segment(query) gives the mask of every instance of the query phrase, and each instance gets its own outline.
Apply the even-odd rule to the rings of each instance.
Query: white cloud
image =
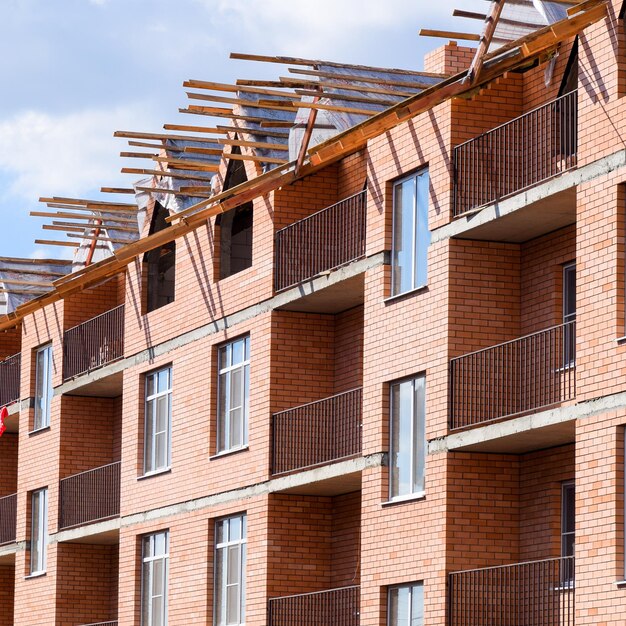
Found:
[[[92,109],[55,116],[41,111],[26,111],[0,122],[0,171],[7,174],[11,184],[2,191],[6,194],[31,201],[40,195],[78,195],[121,180],[119,151],[124,148],[124,142],[112,137],[114,129],[132,129],[145,130],[160,128],[158,123],[143,105],[134,104],[108,110]]]

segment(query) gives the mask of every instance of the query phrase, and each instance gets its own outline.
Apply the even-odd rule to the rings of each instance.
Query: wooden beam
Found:
[[[118,239],[112,238],[107,236],[103,236],[99,234],[93,235],[82,235],[67,233],[66,236],[71,238],[75,238],[89,241],[96,240],[102,242],[107,242],[123,244],[128,244],[132,242],[132,240]]]
[[[259,135],[269,137],[282,138],[286,139],[290,136],[288,131],[273,130],[275,131],[269,131],[259,128],[253,128],[245,126],[229,126],[221,128],[228,128],[232,134],[246,134]]]
[[[31,281],[0,278],[0,283],[7,284],[26,285],[44,287],[48,287],[52,288],[53,286],[51,282],[50,283]]]
[[[224,157],[231,160],[250,161],[260,163],[267,163],[278,164],[282,165],[288,162],[284,159],[277,158],[261,156],[240,154],[228,153],[224,153]]]
[[[210,148],[187,146],[183,152],[186,153],[200,154],[211,155],[215,155],[220,156],[224,150]]]
[[[169,146],[164,143],[160,145],[144,142],[132,141],[128,141],[128,146],[150,148],[155,149],[161,151],[166,151],[171,153],[184,151],[180,148],[176,148]]]
[[[203,107],[191,106],[187,109],[180,108],[179,112],[187,114],[202,115],[214,117],[220,117],[237,120],[241,120],[246,122],[262,124],[266,122],[275,122],[269,118],[253,116],[243,115],[232,112],[228,113],[221,113],[218,109],[211,107]],[[294,122],[283,122],[280,124],[284,127],[291,127]]]
[[[158,153],[131,152],[120,152],[120,157],[131,158],[147,158],[151,159],[155,156],[158,156]]]
[[[328,81],[322,81],[302,79],[296,79],[292,77],[280,77],[278,81],[264,81],[242,80],[237,81],[237,83],[248,84],[259,84],[278,85],[282,84],[296,89],[304,89],[321,87],[327,89],[339,89],[345,91],[356,91],[362,93],[371,93],[387,95],[391,95],[410,96],[415,95],[415,91],[404,91],[397,89],[392,89],[362,85],[357,86],[349,83],[345,83]]]
[[[135,190],[131,188],[121,188],[105,187],[101,187],[100,191],[103,193],[109,193],[130,194],[134,194]]]
[[[111,229],[120,231],[125,232],[129,232],[138,233],[138,228],[136,223],[135,227],[123,226],[116,223],[109,223],[107,219],[102,220],[95,219],[103,223],[95,224],[88,224],[82,225],[81,231],[86,229],[91,230],[95,228],[100,228]],[[53,221],[52,225],[66,226],[70,227],[74,227],[77,225],[66,222],[57,221]]]
[[[445,74],[422,72],[418,71],[393,68],[385,68],[374,66],[359,65],[320,60],[303,59],[295,57],[273,56],[257,55],[253,54],[231,53],[230,58],[244,60],[249,60],[273,63],[292,65],[317,66],[320,65],[345,69],[351,69],[365,71],[373,71],[404,75],[413,75],[418,74],[423,76],[441,78],[447,78]]]
[[[480,39],[480,42],[467,74],[467,81],[472,85],[476,83],[480,75],[483,65],[485,56],[493,38],[497,24],[505,4],[505,0],[494,0],[491,6],[490,12],[487,18],[484,32]]]
[[[250,141],[227,139],[220,139],[218,143],[225,145],[230,145],[244,147],[258,148],[270,150],[283,151],[287,151],[290,149],[285,144]]]
[[[301,89],[297,89],[297,93],[302,96],[316,97],[316,95],[322,98],[332,100],[339,100],[349,102],[354,102],[378,105],[387,106],[391,106],[395,104],[404,97],[398,95],[398,99],[394,100],[379,98],[374,98],[366,96],[357,96],[353,95],[324,92],[320,93],[313,90]]]
[[[59,272],[42,271],[30,269],[24,269],[22,268],[18,269],[0,268],[0,272],[11,273],[16,273],[22,275],[29,275],[45,277],[62,277],[67,275],[67,273]]]
[[[50,203],[48,202],[62,203],[71,205],[88,206],[97,206],[119,208],[123,208],[135,210],[138,208],[136,204],[132,203],[120,203],[82,199],[59,197],[55,196],[50,198],[44,197],[39,198],[39,202]]]
[[[120,208],[110,207],[105,209],[99,208],[94,208],[92,204],[91,207],[92,208],[83,206],[71,205],[60,203],[48,203],[45,205],[49,208],[54,208],[73,211],[79,211],[84,212],[97,210],[109,213],[119,214],[131,216],[136,212]]]
[[[291,97],[298,99],[296,95],[285,91],[286,86],[282,86],[282,90],[278,89],[268,89],[249,86],[227,84],[214,82],[195,80],[190,80],[183,83],[184,87],[194,88],[234,93],[239,92],[271,96],[274,95],[284,98]]]
[[[339,76],[335,74],[316,70],[303,70],[295,68],[288,68],[288,72],[310,76],[317,76],[323,78],[331,78],[371,84],[389,85],[394,86],[416,89],[424,89],[432,87],[432,83],[414,82],[396,80],[376,77],[353,75],[343,75]]]
[[[378,110],[366,109],[328,104],[324,104],[319,102],[306,102],[302,101],[297,103],[284,102],[280,107],[280,110],[316,109],[337,112],[341,112],[359,115],[374,115],[378,113]],[[266,101],[259,101],[259,106],[266,106]]]
[[[178,131],[187,132],[196,132],[212,134],[225,134],[226,131],[221,130],[219,127],[210,127],[194,126],[174,124],[164,124],[163,127],[166,130]]]
[[[162,133],[146,133],[127,131],[117,131],[114,133],[114,137],[137,139],[168,140],[207,143],[207,138],[205,137],[178,135],[170,135]]]
[[[74,242],[47,240],[36,239],[34,244],[49,245],[54,245],[70,247],[76,247],[76,248],[80,246],[80,244]]]
[[[427,29],[422,29],[418,32],[420,36],[440,38],[455,40],[480,41],[481,37],[480,35],[473,33],[465,33],[450,31]]]
[[[50,290],[35,290],[13,289],[0,289],[0,293],[3,293],[19,295],[31,295],[36,296],[48,294]],[[53,243],[58,243],[56,242],[47,242],[48,244]],[[51,291],[54,286],[50,285]],[[38,244],[38,241],[34,242]]]
[[[160,193],[173,195],[177,195],[189,197],[209,198],[212,195],[209,193],[202,193],[194,192],[192,193],[188,192],[186,193],[181,190],[175,190],[163,188],[138,187],[139,190],[144,191],[150,193]],[[210,187],[207,186],[202,189],[210,191]]]
[[[178,169],[184,169],[198,171],[214,172],[218,171],[219,167],[217,164],[212,164],[200,161],[188,161],[184,159],[173,159],[166,157],[155,156],[152,160],[161,163],[166,163],[171,170],[171,168]]]
[[[43,230],[61,231],[76,232],[83,232],[90,227],[86,225],[84,226],[78,226],[64,227],[45,224],[41,226]]]
[[[122,168],[121,171],[123,173],[145,175],[149,175],[174,178],[182,180],[209,180],[200,174],[194,175],[178,173],[165,170],[152,170],[140,168]]]
[[[55,213],[49,212],[41,212],[31,211],[29,216],[40,217],[47,217],[77,220],[79,221],[74,224],[78,224],[81,221],[87,221],[104,220],[108,223],[125,224],[137,224],[137,219],[129,219],[117,217],[104,217],[93,215],[82,215],[59,212]]]

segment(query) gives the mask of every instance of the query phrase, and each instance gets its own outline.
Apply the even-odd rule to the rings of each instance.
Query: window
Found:
[[[563,558],[568,557],[573,557],[575,552],[575,485],[574,481],[567,481],[562,484],[561,499],[561,555]],[[572,559],[566,559],[562,565],[562,573],[561,578],[563,582],[569,583],[573,581],[574,575]]]
[[[147,287],[146,312],[150,312],[174,301],[175,297],[175,242],[171,241],[145,253],[144,258],[144,267],[147,272]],[[162,230],[168,226],[166,219],[170,213],[156,201],[149,233],[153,234]]]
[[[574,261],[563,266],[563,323],[566,324],[563,335],[564,367],[575,366],[575,345],[576,341],[575,336],[576,306],[576,265]]]
[[[44,573],[46,569],[47,539],[47,524],[48,510],[47,488],[35,491],[31,493],[31,513],[32,517],[31,530],[30,553],[30,574],[33,575]]]
[[[218,421],[217,425],[218,447],[217,453],[246,446],[248,437],[249,374],[250,352],[250,337],[246,336],[221,346],[218,353],[218,368],[219,372],[218,387]]]
[[[225,278],[244,270],[252,266],[253,205],[252,200],[219,216],[216,223],[220,226],[220,278]],[[247,181],[244,161],[236,159],[231,159],[228,164],[223,191],[228,190]],[[232,146],[231,154],[241,154],[240,146]]]
[[[52,345],[50,344],[37,349],[35,357],[36,361],[35,405],[33,431],[50,426],[50,417],[51,401],[53,393],[52,384]]]
[[[424,614],[423,583],[419,582],[414,584],[389,588],[388,593],[388,618],[387,622],[388,626],[423,626],[424,622]]]
[[[245,578],[246,556],[246,514],[217,521],[216,526],[215,571],[215,626],[237,625],[245,623]]]
[[[401,180],[394,184],[393,193],[393,231],[392,254],[392,295],[396,295],[427,285],[427,254],[430,241],[430,234],[428,223],[429,172],[426,168],[417,173]]]
[[[142,577],[141,626],[167,626],[168,562],[169,558],[169,531],[164,531],[142,537]]]
[[[145,386],[145,414],[144,449],[144,474],[161,471],[170,467],[171,457],[171,426],[172,394],[172,368],[168,367],[146,375]]]
[[[425,457],[426,440],[425,435],[425,375],[413,379],[402,381],[391,385],[390,407],[391,411],[390,430],[390,499],[413,495],[424,491]]]

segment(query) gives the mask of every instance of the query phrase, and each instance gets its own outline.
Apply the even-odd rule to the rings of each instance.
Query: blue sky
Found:
[[[489,4],[482,0],[259,0],[3,0],[0,13],[3,32],[0,43],[0,190],[0,256],[57,257],[68,254],[67,248],[34,246],[34,238],[54,238],[41,229],[42,220],[28,216],[29,211],[43,209],[37,198],[54,195],[98,198],[100,186],[130,186],[132,176],[119,174],[122,166],[138,167],[138,161],[118,157],[128,144],[112,137],[114,130],[160,131],[163,123],[206,124],[206,119],[177,113],[177,108],[188,105],[181,82],[189,78],[232,83],[238,78],[272,78],[285,73],[284,67],[228,59],[229,51],[295,56],[420,70],[424,53],[442,44],[442,40],[418,37],[419,27],[476,30],[479,26],[451,16],[453,7],[485,11]]]

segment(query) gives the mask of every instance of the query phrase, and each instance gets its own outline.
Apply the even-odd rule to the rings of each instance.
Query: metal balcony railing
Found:
[[[110,621],[93,623],[82,625],[85,626],[118,626],[118,622],[116,619],[115,621]]]
[[[108,311],[70,329],[64,333],[63,359],[63,378],[67,380],[105,365],[123,357],[124,349],[124,304]]]
[[[360,592],[360,586],[353,586],[328,591],[311,593],[270,599],[268,603],[268,626],[359,626],[360,620],[359,614]]]
[[[17,494],[13,494],[0,498],[0,545],[14,542],[16,539],[16,521],[17,499]]]
[[[574,626],[575,613],[574,598],[574,557],[566,557],[453,573],[449,574],[449,626]]]
[[[455,358],[450,361],[450,429],[456,429],[533,411],[575,398],[576,393],[575,368],[575,320],[530,335]]]
[[[3,360],[0,364],[0,408],[18,400],[20,396],[20,382],[21,360],[21,352]]]
[[[110,518],[118,516],[120,511],[120,461],[93,469],[71,476],[60,481],[60,511],[59,528],[63,529]]]
[[[272,471],[274,475],[325,463],[360,454],[362,443],[362,388],[357,388],[346,392],[280,412],[273,415],[273,438]]]
[[[276,232],[275,241],[275,289],[279,291],[309,279],[323,272],[332,270],[360,258],[365,255],[366,192],[363,191],[311,215]]]
[[[453,156],[454,168],[454,204],[453,213],[455,217],[477,208],[518,192],[551,178],[576,166],[577,162],[577,91],[573,91],[483,134],[455,147]]]

